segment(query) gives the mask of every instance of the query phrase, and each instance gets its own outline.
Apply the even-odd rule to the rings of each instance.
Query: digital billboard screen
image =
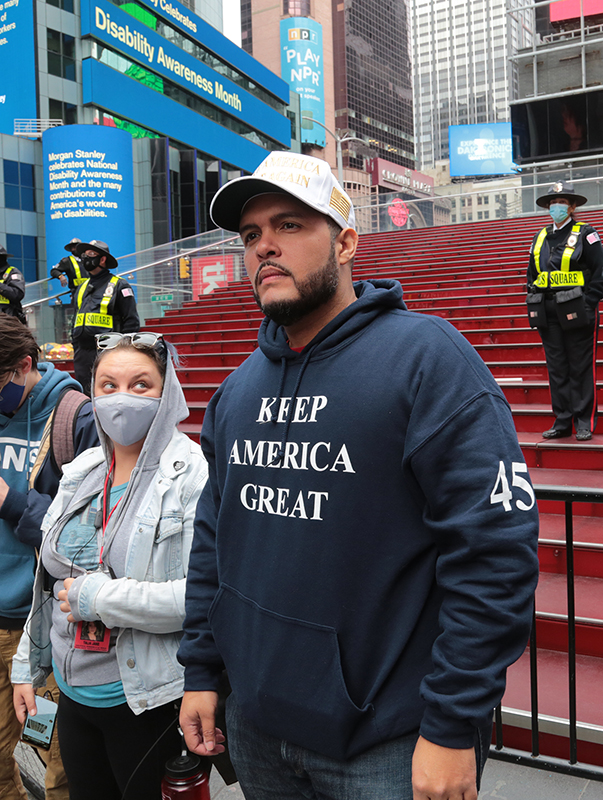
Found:
[[[600,151],[603,147],[603,90],[541,100],[511,106],[511,113],[513,140],[513,154],[516,161],[522,161],[569,155],[573,153],[582,155],[592,152]]]
[[[302,17],[293,17],[280,20],[281,76],[289,85],[291,89],[300,95],[301,127],[301,138],[303,143],[314,143],[324,148],[326,142],[325,129],[320,125],[315,125],[312,119],[324,124],[325,120],[324,80],[322,26],[313,19]]]
[[[64,245],[75,237],[87,242],[98,240],[108,243],[111,253],[118,257],[135,251],[135,231],[132,138],[130,134],[116,128],[93,125],[67,125],[53,128],[44,132],[42,136],[44,181],[46,240],[48,264],[55,264],[65,254]]]
[[[580,14],[581,0],[559,0],[556,2],[552,2],[549,6],[551,22],[557,22],[572,19],[579,18]],[[590,16],[603,15],[603,0],[582,0],[582,8],[584,17]]]
[[[512,157],[511,123],[490,123],[481,124],[449,126],[450,175],[455,177],[489,175],[503,175],[515,173]]]
[[[0,133],[12,135],[14,131],[14,119],[37,119],[35,46],[33,0],[0,0]]]

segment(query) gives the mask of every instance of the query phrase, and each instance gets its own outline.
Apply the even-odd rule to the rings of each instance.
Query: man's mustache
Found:
[[[267,267],[272,267],[278,270],[285,275],[293,278],[291,271],[279,264],[271,260],[267,260],[262,262],[255,277],[254,283],[256,290],[259,286],[263,269]]]

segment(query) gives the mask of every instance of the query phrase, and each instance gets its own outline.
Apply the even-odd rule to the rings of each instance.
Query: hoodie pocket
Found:
[[[280,615],[262,607],[223,583],[210,611],[210,622],[217,646],[225,662],[235,697],[244,714],[266,733],[338,759],[345,758],[358,728],[373,724],[373,708],[370,704],[363,708],[356,706],[349,696],[342,672],[337,634],[334,628]],[[374,727],[372,739],[377,737]]]

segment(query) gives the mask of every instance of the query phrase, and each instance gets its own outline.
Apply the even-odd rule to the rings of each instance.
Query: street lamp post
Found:
[[[307,120],[319,125],[324,128],[326,132],[330,134],[336,141],[336,154],[337,162],[338,180],[343,189],[343,172],[342,149],[342,143],[353,141],[358,141],[366,145],[367,144],[364,140],[354,136],[348,135],[340,136],[332,131],[325,125],[317,120],[307,116],[302,116],[302,120]]]

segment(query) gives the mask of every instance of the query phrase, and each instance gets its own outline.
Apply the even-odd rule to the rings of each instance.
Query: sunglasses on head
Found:
[[[110,333],[96,334],[97,346],[97,350],[111,349],[116,348],[124,339],[129,339],[132,346],[137,348],[154,347],[160,340],[163,345],[164,341],[162,334],[150,332],[125,333],[112,332]]]

